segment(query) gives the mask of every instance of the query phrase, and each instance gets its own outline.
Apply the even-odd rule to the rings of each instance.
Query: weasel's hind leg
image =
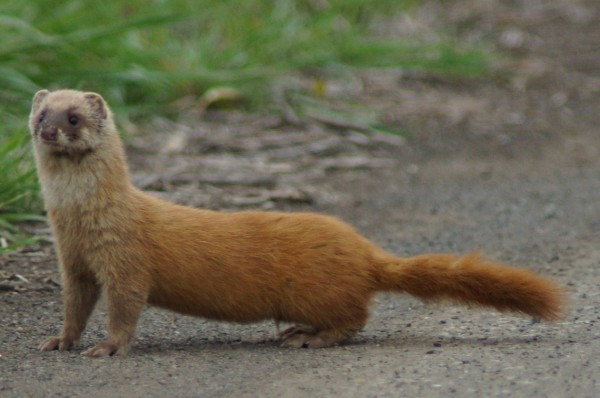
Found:
[[[281,312],[281,319],[296,322],[304,326],[295,326],[286,330],[280,335],[282,342],[281,347],[306,348],[319,348],[332,346],[340,343],[352,337],[365,326],[369,315],[368,306],[371,292],[367,289],[358,289],[347,283],[348,287],[343,285],[336,290],[329,290],[330,295],[319,294],[307,295],[288,301],[295,304],[283,308]]]
[[[294,326],[284,331],[280,336],[282,342],[281,347],[304,348],[320,348],[332,346],[342,342],[354,336],[364,325],[364,323],[350,327],[332,328],[317,330],[311,327],[298,326]]]

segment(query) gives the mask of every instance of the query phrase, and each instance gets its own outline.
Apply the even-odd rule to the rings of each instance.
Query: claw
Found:
[[[83,355],[94,358],[107,357],[115,355],[124,355],[127,353],[127,349],[122,347],[118,347],[116,344],[105,341],[100,343],[93,347],[81,353]]]
[[[72,347],[76,342],[72,340],[67,338],[55,336],[49,338],[43,342],[39,346],[39,351],[50,351],[54,350],[65,351]]]

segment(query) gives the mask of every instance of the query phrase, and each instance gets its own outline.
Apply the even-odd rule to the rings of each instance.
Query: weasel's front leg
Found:
[[[82,272],[77,272],[67,269],[63,274],[63,288],[64,320],[63,327],[60,336],[51,337],[44,341],[39,347],[41,351],[47,351],[56,350],[65,351],[77,344],[98,299],[100,294],[100,287],[94,275],[90,273]]]
[[[81,354],[93,357],[102,357],[116,355],[126,355],[132,342],[137,322],[146,302],[148,289],[138,280],[122,279],[116,282],[112,281],[105,285],[108,307],[108,339],[85,351]]]

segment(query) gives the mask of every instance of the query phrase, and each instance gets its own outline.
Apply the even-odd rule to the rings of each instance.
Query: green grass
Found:
[[[43,220],[39,215],[41,208],[40,203],[37,197],[38,191],[35,172],[31,164],[29,153],[29,134],[23,129],[18,129],[13,133],[7,135],[0,143],[0,171],[0,185],[1,189],[0,200],[0,239],[0,253],[30,242],[32,241],[18,228],[14,224],[20,222]]]
[[[344,72],[351,68],[374,67],[424,68],[448,74],[475,75],[484,73],[486,65],[486,54],[478,49],[463,49],[450,41],[424,44],[419,41],[381,35],[379,26],[415,4],[409,0],[250,0],[244,1],[218,0],[131,0],[126,2],[114,0],[3,0],[0,9],[0,121],[3,128],[0,134],[1,177],[0,186],[0,234],[15,243],[14,214],[35,214],[39,212],[39,202],[31,158],[27,150],[26,121],[32,95],[37,89],[69,87],[100,92],[109,101],[120,117],[135,117],[156,110],[167,116],[175,116],[178,110],[173,104],[182,97],[198,98],[209,88],[222,86],[233,87],[243,95],[250,107],[268,103],[272,86],[290,74],[311,74]]]

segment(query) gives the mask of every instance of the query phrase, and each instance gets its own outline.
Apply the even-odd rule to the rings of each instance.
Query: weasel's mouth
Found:
[[[68,149],[64,147],[64,146],[57,142],[52,141],[48,141],[42,140],[42,143],[52,150],[55,151],[65,151]]]
[[[51,141],[43,140],[42,138],[41,143],[42,145],[47,148],[48,151],[53,154],[61,153],[65,153],[69,152],[69,148],[56,141]]]
[[[49,154],[56,157],[61,158],[66,158],[75,161],[80,162],[89,155],[94,152],[92,148],[78,149],[71,148],[60,145],[52,142],[49,146]]]

